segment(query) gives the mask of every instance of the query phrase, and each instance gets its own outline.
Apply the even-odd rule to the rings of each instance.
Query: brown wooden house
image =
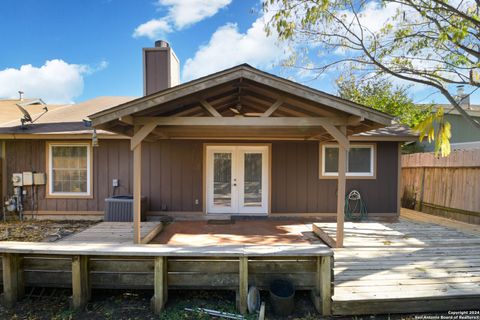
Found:
[[[146,197],[148,206],[148,220],[160,215],[205,219],[211,219],[234,215],[280,217],[303,217],[308,216],[337,218],[342,223],[345,194],[352,189],[359,190],[367,205],[369,216],[395,218],[399,216],[400,143],[416,138],[406,128],[392,125],[392,118],[388,115],[256,69],[248,65],[241,65],[186,83],[178,84],[178,61],[171,49],[162,42],[159,47],[144,50],[145,96],[137,99],[126,97],[103,97],[52,111],[37,122],[20,128],[16,122],[1,127],[4,197],[12,190],[9,181],[12,173],[27,171],[46,172],[47,184],[38,188],[31,203],[25,204],[27,210],[42,216],[102,217],[105,197],[122,194],[134,194],[135,226],[140,224],[140,197]],[[92,147],[93,129],[85,127],[82,119],[91,118],[98,140],[98,147]],[[114,179],[119,183],[115,188],[112,183]]]

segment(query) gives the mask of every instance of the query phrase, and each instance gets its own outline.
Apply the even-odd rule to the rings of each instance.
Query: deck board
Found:
[[[101,222],[80,232],[64,238],[59,241],[64,244],[85,243],[99,242],[103,243],[124,244],[133,244],[133,223],[129,222]],[[161,223],[157,222],[141,222],[141,237],[142,239],[148,236],[151,232],[155,232]]]
[[[344,248],[334,250],[334,294],[332,298],[332,312],[336,315],[374,314],[404,312],[429,312],[455,310],[467,310],[480,306],[480,230],[476,228],[465,228],[445,222],[434,224],[423,216],[416,222],[414,213],[408,212],[408,219],[402,217],[398,223],[388,223],[368,222],[358,223],[346,222],[345,227]],[[334,240],[336,228],[336,223],[314,223]]]

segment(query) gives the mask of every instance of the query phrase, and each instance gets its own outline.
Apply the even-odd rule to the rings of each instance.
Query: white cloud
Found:
[[[168,8],[168,14],[160,19],[153,19],[138,26],[134,31],[133,36],[136,37],[140,37],[145,36],[151,39],[155,40],[166,35],[174,30],[180,30],[214,15],[221,9],[230,4],[232,0],[157,0],[157,5],[159,6]]]
[[[105,61],[100,62],[97,66],[93,67],[86,65],[71,64],[59,59],[45,61],[45,64],[39,67],[32,66],[31,64],[23,65],[19,68],[8,68],[0,71],[0,98],[17,98],[19,90],[25,91],[25,97],[32,97],[41,98],[48,103],[71,103],[74,98],[82,94],[84,85],[83,76],[104,69],[109,64]]]
[[[379,2],[371,1],[366,4],[364,8],[359,15],[359,19],[362,25],[372,32],[376,33],[380,31],[387,23],[392,22],[391,19],[397,14],[397,10],[402,6],[396,3],[391,2],[386,4],[382,6]],[[350,13],[349,20],[354,21],[353,14]]]
[[[145,36],[151,39],[155,39],[163,37],[167,33],[171,32],[172,30],[168,22],[163,18],[161,19],[153,19],[147,22],[140,25],[134,30],[133,37],[140,37]]]
[[[169,12],[168,16],[175,25],[176,29],[181,29],[187,26],[191,25],[214,15],[221,9],[231,3],[231,0],[158,0],[160,5],[169,7]]]
[[[188,59],[184,66],[182,74],[185,81],[190,80],[243,63],[247,63],[255,67],[268,68],[279,62],[286,57],[285,48],[277,44],[275,36],[267,37],[264,28],[264,17],[259,17],[245,33],[239,32],[237,24],[227,24],[219,28],[215,31],[206,45],[200,47],[193,57]]]

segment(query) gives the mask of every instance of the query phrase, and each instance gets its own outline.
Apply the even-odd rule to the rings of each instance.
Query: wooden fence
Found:
[[[447,158],[435,157],[433,153],[420,153],[402,156],[402,206],[408,208],[450,218],[469,223],[480,224],[480,149],[453,151]]]

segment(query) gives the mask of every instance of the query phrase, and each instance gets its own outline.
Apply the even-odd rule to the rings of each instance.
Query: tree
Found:
[[[453,85],[466,85],[476,91],[480,86],[479,74],[480,64],[480,0],[302,0],[265,0],[264,9],[270,18],[266,25],[267,32],[271,35],[275,33],[281,40],[289,41],[296,48],[295,52],[307,52],[307,57],[312,57],[310,50],[315,48],[321,55],[320,61],[311,61],[306,66],[297,66],[321,74],[333,68],[346,69],[360,76],[381,77],[390,76],[412,83],[428,86],[440,92],[464,118],[480,130],[480,123],[468,115],[448,89]],[[430,117],[431,123],[418,128],[428,130],[429,138],[448,137],[447,126],[443,126],[443,112],[435,116]],[[438,131],[432,135],[430,133],[435,127]],[[440,121],[440,125],[434,125],[433,121]],[[290,59],[295,64],[298,59]]]
[[[436,112],[432,113],[432,108],[428,106],[420,107],[415,104],[408,94],[409,86],[394,86],[391,81],[383,78],[374,78],[366,81],[363,79],[357,79],[353,76],[348,74],[338,78],[336,82],[338,89],[338,95],[343,98],[395,116],[401,124],[407,125],[419,132],[421,132],[420,139],[421,142],[426,136],[429,142],[434,141],[434,150],[436,154],[441,153],[442,157],[450,154],[450,145],[449,140],[451,136],[450,131],[450,123],[443,118],[443,108],[439,108]]]
[[[401,124],[403,124],[414,127],[428,118],[431,112],[431,108],[427,107],[423,108],[418,107],[408,95],[409,86],[394,86],[391,82],[386,79],[372,79],[367,81],[359,80],[352,76],[340,76],[336,81],[338,89],[338,95],[343,98],[366,106],[389,114],[397,118]]]

